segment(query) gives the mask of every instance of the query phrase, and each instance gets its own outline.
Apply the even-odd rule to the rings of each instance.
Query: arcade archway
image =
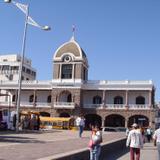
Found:
[[[125,127],[125,118],[122,116],[117,114],[113,114],[108,116],[105,118],[105,126],[110,127]]]
[[[50,117],[50,113],[46,112],[40,112],[40,116],[46,117]]]
[[[129,128],[133,123],[136,123],[140,126],[145,127],[149,126],[149,118],[143,115],[134,115],[130,117],[129,116],[128,124]]]
[[[85,115],[85,125],[86,129],[91,129],[89,128],[93,125],[96,125],[100,127],[102,126],[102,120],[101,116],[100,116],[96,114],[89,114]]]
[[[67,113],[65,112],[61,112],[63,113],[60,113],[59,117],[69,117],[71,116]]]

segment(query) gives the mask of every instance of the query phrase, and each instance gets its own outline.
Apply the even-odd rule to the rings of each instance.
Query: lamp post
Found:
[[[16,113],[17,111],[16,115],[17,113],[16,122],[16,132],[19,132],[19,119],[20,121],[19,112],[20,106],[21,94],[22,78],[22,71],[24,60],[25,51],[26,39],[27,28],[28,24],[35,26],[43,30],[47,31],[51,29],[49,26],[41,26],[32,19],[29,15],[29,5],[26,5],[19,3],[16,2],[11,0],[4,0],[5,3],[11,3],[13,4],[21,10],[25,15],[25,23],[23,37],[22,48],[21,53],[21,57],[19,71],[18,88],[18,93],[17,104]]]

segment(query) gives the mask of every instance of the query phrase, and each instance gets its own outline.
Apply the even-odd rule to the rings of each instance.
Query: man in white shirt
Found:
[[[130,160],[135,160],[135,154],[136,156],[136,160],[139,160],[140,158],[140,149],[143,148],[143,140],[142,135],[139,129],[138,130],[138,126],[135,122],[132,126],[133,129],[129,132],[126,143],[127,148],[129,145],[130,147]]]
[[[160,160],[160,128],[158,128],[154,133],[153,137],[154,141],[154,145],[157,146],[158,154],[158,160]]]
[[[83,130],[85,125],[85,121],[83,117],[81,116],[82,117],[77,117],[76,122],[77,127],[78,125],[79,131],[79,137],[82,137]]]

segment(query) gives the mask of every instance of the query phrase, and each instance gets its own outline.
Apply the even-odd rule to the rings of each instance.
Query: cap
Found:
[[[134,124],[133,122],[132,127],[137,127],[138,126],[135,122]]]

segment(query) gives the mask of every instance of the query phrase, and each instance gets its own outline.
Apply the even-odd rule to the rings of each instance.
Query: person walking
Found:
[[[153,135],[154,146],[157,146],[158,154],[158,160],[160,160],[160,127],[156,130],[155,131]]]
[[[102,135],[98,126],[92,126],[91,136],[90,139],[89,144],[90,156],[90,160],[99,160],[100,157],[101,147],[100,143],[102,142]]]
[[[151,127],[148,127],[146,130],[146,134],[148,142],[150,143],[152,136],[152,131]]]
[[[77,117],[76,122],[77,127],[78,125],[79,131],[79,136],[81,139],[84,128],[85,124],[85,119],[81,116],[79,117]]]
[[[142,135],[139,129],[138,130],[138,126],[135,122],[132,126],[132,129],[129,133],[127,138],[126,145],[127,147],[130,146],[130,160],[140,160],[140,149],[143,148],[143,142]]]

